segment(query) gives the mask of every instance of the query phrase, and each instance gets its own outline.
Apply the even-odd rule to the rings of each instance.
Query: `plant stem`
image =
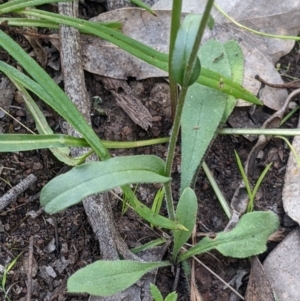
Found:
[[[176,144],[179,132],[182,112],[184,105],[185,99],[188,89],[191,76],[196,59],[202,37],[207,23],[210,16],[210,12],[213,5],[214,0],[208,0],[201,20],[193,46],[192,51],[187,64],[185,71],[185,76],[184,81],[179,97],[175,114],[169,145],[166,162],[165,171],[165,176],[171,177],[171,173],[173,162]],[[169,219],[175,219],[175,214],[172,195],[171,182],[164,185],[165,191],[166,203]],[[174,40],[170,41],[170,51],[172,52],[174,48],[175,38],[174,39],[175,31],[177,35],[178,27],[178,23],[173,24],[173,32],[171,32],[171,36]],[[181,0],[177,0],[180,1],[179,8],[175,5],[175,0],[173,2],[173,10],[175,7],[176,10],[172,17],[176,18],[177,23],[179,20],[179,11],[181,11]],[[168,57],[172,58],[172,54]]]
[[[223,135],[272,135],[293,136],[299,136],[300,134],[300,130],[299,128],[293,129],[282,129],[278,128],[272,129],[266,129],[246,128],[233,129],[231,128],[226,128],[219,130],[218,134]]]
[[[169,78],[170,90],[171,106],[171,110],[172,118],[174,121],[178,95],[177,84],[173,78],[173,77],[170,71],[171,62],[172,60],[175,43],[176,38],[180,25],[181,14],[182,4],[182,0],[173,0],[172,14],[171,25],[170,34],[169,55]]]
[[[210,16],[210,12],[212,8],[214,1],[215,0],[208,0],[204,11],[202,17],[193,46],[187,65],[185,71],[185,76],[183,84],[183,86],[187,86],[189,84],[191,76],[197,56],[202,37],[204,33],[205,28]]]
[[[180,94],[175,114],[174,121],[172,129],[171,137],[170,138],[168,152],[166,162],[165,172],[165,176],[166,176],[170,177],[173,163],[173,161],[175,150],[177,139],[179,133],[181,117],[185,99],[188,89],[188,87],[183,87],[180,93]],[[166,202],[168,213],[170,219],[174,219],[175,217],[171,187],[171,183],[164,184],[165,190]]]

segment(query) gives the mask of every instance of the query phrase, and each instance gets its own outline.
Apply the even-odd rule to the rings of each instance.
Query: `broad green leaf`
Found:
[[[110,296],[122,291],[129,287],[139,280],[143,275],[152,270],[160,267],[169,266],[170,262],[139,262],[127,260],[109,261],[102,261],[100,260],[85,267],[79,270],[68,279],[67,286],[68,291],[74,293],[86,293],[98,296]]]
[[[181,192],[187,187],[194,185],[195,176],[206,152],[213,139],[214,139],[221,122],[227,103],[228,95],[216,90],[195,83],[189,88],[184,106],[181,120],[182,144],[181,184]],[[200,59],[204,66],[221,73],[230,78],[231,74],[230,66],[224,46],[219,42],[215,40],[211,40],[201,46],[199,53]]]
[[[186,188],[193,185],[195,175],[209,146],[214,138],[216,134],[225,109],[227,96],[221,92],[202,86],[196,83],[191,86],[190,85],[186,98],[181,120],[182,146],[181,177],[181,192]]]
[[[231,79],[235,82],[241,84],[243,83],[244,71],[244,60],[243,53],[239,45],[236,41],[228,41],[223,45],[227,56],[231,71]],[[222,122],[226,122],[236,104],[237,100],[235,97],[230,95],[228,98],[227,103],[222,121]]]
[[[100,162],[91,162],[83,164],[74,168],[70,171],[55,178],[45,185],[41,192],[40,201],[45,208],[46,212],[51,213],[55,213],[65,209],[81,201],[85,197],[100,192],[106,191],[116,187],[134,183],[150,183],[167,182],[172,180],[164,176],[164,161],[158,157],[150,155],[137,155],[139,156],[116,157]]]
[[[180,198],[176,209],[176,213],[175,217],[178,222],[186,227],[189,231],[183,231],[177,230],[173,231],[174,243],[172,257],[175,262],[178,253],[181,247],[186,243],[190,236],[193,230],[193,228],[196,222],[198,204],[197,203],[197,197],[195,193],[191,188],[187,187],[183,192]]]
[[[179,256],[179,262],[180,262],[192,256],[207,252],[213,249],[216,249],[225,256],[228,256],[236,258],[245,258],[263,253],[266,249],[267,238],[275,231],[279,228],[279,219],[277,215],[271,211],[265,212],[258,211],[260,212],[253,212],[243,215],[236,227],[229,232],[221,232],[213,239],[206,237],[203,239],[196,245],[186,252]]]
[[[168,72],[168,55],[164,53],[157,51],[152,48],[124,35],[123,34],[100,24],[83,20],[78,21],[78,19],[38,10],[32,9],[20,11],[18,13],[51,21],[55,23],[72,26],[78,29],[82,32],[92,34],[111,42],[124,50],[156,67],[157,67]],[[201,70],[200,76],[197,81],[199,83],[224,92],[234,96],[259,105],[262,104],[255,96],[240,85],[234,82],[230,79],[213,71],[202,67]],[[220,81],[223,84],[220,86]],[[1,38],[0,40],[0,46],[1,44]]]
[[[177,301],[178,295],[176,292],[173,292],[169,294],[168,295],[165,299],[165,301]]]
[[[170,72],[176,82],[182,86],[184,82],[187,63],[188,63],[195,40],[199,25],[201,21],[202,15],[190,14],[185,17],[185,18],[178,31],[175,42],[171,64]],[[192,74],[189,81],[189,85],[193,84],[199,76],[201,68],[199,58],[197,58],[194,64]]]
[[[163,297],[157,286],[151,283],[150,286],[150,290],[152,298],[153,296],[154,301],[164,301],[163,298]]]

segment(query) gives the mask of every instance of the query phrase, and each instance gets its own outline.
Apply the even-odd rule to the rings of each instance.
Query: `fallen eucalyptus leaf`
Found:
[[[251,271],[246,293],[245,299],[248,301],[258,301],[262,300],[267,301],[276,301],[272,287],[262,265],[257,256],[254,256],[251,260]]]
[[[300,167],[297,161],[293,152],[290,152],[285,175],[284,185],[282,193],[282,200],[285,212],[295,221],[300,225],[300,210],[299,197],[300,189],[299,191],[300,171]],[[298,155],[300,152],[300,136],[294,137],[292,146]],[[298,129],[300,126],[300,119],[298,123]]]
[[[292,301],[296,301],[300,300],[299,282],[300,264],[299,258],[300,240],[300,230],[298,226],[297,228],[284,239],[268,256],[264,261],[263,266],[270,282],[278,298],[274,300],[284,301],[285,300]]]
[[[230,20],[225,17],[215,8],[212,9],[212,15],[215,21],[215,25],[212,31],[206,31],[203,41],[207,39],[214,38],[222,42],[234,39],[238,42],[243,51],[245,60],[245,73],[243,86],[256,95],[261,85],[254,78],[257,73],[268,81],[274,83],[282,83],[281,78],[273,65],[284,55],[290,52],[294,44],[294,40],[285,40],[259,36],[242,29],[233,24]],[[247,2],[239,0],[217,0],[216,3],[229,15],[234,19],[246,26],[262,32],[293,36],[297,36],[300,28],[300,19],[298,18],[300,7],[294,0],[288,0],[284,2],[278,0],[274,1],[252,0]],[[286,90],[274,89],[267,87],[263,90],[261,97],[265,105],[275,110],[280,108],[287,96]],[[206,2],[199,0],[183,0],[182,12],[187,13],[202,13]],[[168,0],[159,0],[152,8],[158,12],[158,10],[171,10],[172,1]],[[245,105],[245,102],[239,102],[240,105]]]

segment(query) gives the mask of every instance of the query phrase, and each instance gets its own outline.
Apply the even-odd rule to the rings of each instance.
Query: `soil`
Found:
[[[59,300],[78,301],[89,300],[87,295],[73,295],[66,292],[66,282],[68,277],[80,268],[101,258],[98,243],[88,222],[81,204],[72,207],[61,213],[50,216],[41,210],[38,195],[44,185],[54,177],[63,171],[63,165],[57,161],[49,150],[11,153],[0,153],[0,195],[4,194],[32,172],[38,178],[37,182],[28,189],[0,213],[0,265],[6,266],[14,257],[21,255],[8,274],[6,284],[10,300],[25,300],[27,291],[27,275],[28,247],[30,236],[34,239],[33,281],[32,300]],[[107,140],[130,141],[168,136],[172,125],[169,106],[161,103],[161,97],[165,98],[167,82],[163,79],[150,79],[142,81],[129,80],[129,84],[143,103],[149,110],[155,120],[151,129],[146,131],[134,124],[116,103],[110,94],[93,75],[86,73],[86,82],[91,98],[97,94],[103,102],[96,102],[92,112],[93,128],[100,137]],[[262,156],[257,161],[256,172],[253,180],[253,184],[261,171],[270,162],[274,162],[256,195],[255,210],[272,210],[280,215],[283,235],[289,232],[295,226],[283,213],[281,194],[289,151],[281,140],[273,139],[263,151]],[[218,135],[206,156],[206,161],[228,202],[230,201],[241,179],[234,156],[235,149],[244,163],[254,143],[241,136],[235,137]],[[222,231],[227,223],[227,219],[204,173],[200,170],[196,185],[196,192],[199,202],[197,221],[197,239],[204,235]],[[135,247],[162,236],[162,232],[157,229],[153,230],[130,209],[122,216],[122,202],[112,196],[115,220],[121,235],[130,247]],[[223,257],[218,252],[211,252],[198,257],[202,262],[228,283],[241,271],[245,271],[241,286],[237,288],[243,296],[247,285],[247,274],[250,269],[250,263],[247,259],[241,260]],[[196,282],[204,301],[217,301],[232,300],[232,292],[203,266],[196,262],[195,267]],[[126,150],[112,150],[113,155],[146,154],[154,154],[164,159],[166,155],[167,145],[159,145]],[[174,275],[171,267],[159,270],[156,283],[165,297],[173,289]],[[34,129],[34,124],[24,105],[15,98],[8,112],[29,128]],[[281,71],[289,67],[287,74],[296,77],[300,76],[300,66],[298,62],[298,50],[296,47],[290,54],[281,60]],[[159,185],[139,185],[136,190],[138,198],[150,207]],[[0,120],[3,133],[24,133],[27,131],[7,115]],[[173,172],[174,200],[178,199],[180,159],[180,143],[179,141]],[[50,108],[38,102],[54,131],[59,133],[59,118]],[[181,272],[177,289],[179,300],[189,300],[187,292],[188,283]],[[297,113],[286,123],[285,127],[295,127],[298,119]],[[18,36],[26,49],[31,50],[22,36]],[[269,251],[275,246],[276,242],[269,242]],[[55,72],[49,68],[50,75],[55,76]],[[2,53],[1,57],[6,61],[8,57]],[[166,214],[166,208],[162,208],[161,214]],[[249,110],[246,108],[239,108],[235,110]],[[0,291],[0,301],[4,298]]]

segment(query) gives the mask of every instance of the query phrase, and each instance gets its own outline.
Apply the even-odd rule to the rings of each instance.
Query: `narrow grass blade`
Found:
[[[162,238],[158,238],[158,239],[151,241],[150,242],[138,247],[136,247],[132,249],[131,250],[132,253],[136,254],[142,251],[147,250],[159,245],[166,243],[166,239]]]
[[[37,129],[40,134],[51,135],[54,133],[48,124],[46,119],[41,111],[25,88],[18,82],[14,81],[15,86],[19,89],[18,90],[22,92],[25,103],[27,109],[31,114],[35,122]],[[60,148],[50,148],[50,150],[57,159],[67,165],[71,166],[75,166],[80,163],[80,160],[78,160],[69,156],[71,150],[67,147],[62,147]]]
[[[10,55],[14,57],[36,82],[35,82],[13,68],[3,62],[0,62],[0,70],[24,85],[23,86],[36,94],[48,104],[75,128],[79,132],[82,134],[102,160],[109,158],[110,156],[107,150],[93,130],[88,124],[76,107],[63,91],[58,86],[46,72],[14,41],[0,29],[0,44]]]
[[[155,16],[156,16],[156,15],[155,11],[150,8],[152,7],[150,7],[142,1],[140,0],[130,0],[130,2],[131,2],[139,7],[144,9],[147,10],[147,11]]]
[[[248,196],[251,197],[251,189],[249,181],[247,176],[243,167],[243,165],[237,152],[235,150],[235,155],[239,170],[243,179],[247,192]]]
[[[60,2],[64,2],[73,1],[71,0],[63,0],[65,1],[57,0],[13,0],[0,5],[0,14],[2,14],[12,12],[18,10],[23,9],[27,7],[32,7],[44,4],[55,3]]]
[[[264,178],[272,165],[272,163],[271,161],[265,168],[259,177],[252,192],[250,201],[249,201],[247,209],[247,212],[249,212],[253,211],[254,205],[254,200],[258,190]]]

